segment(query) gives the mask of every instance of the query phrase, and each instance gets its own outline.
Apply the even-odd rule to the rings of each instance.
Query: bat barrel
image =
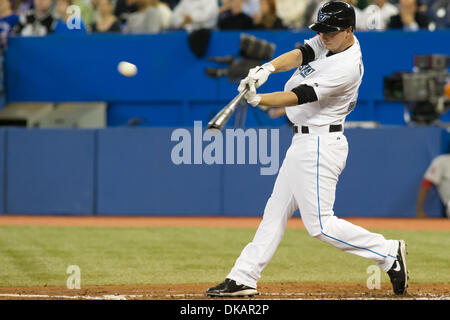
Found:
[[[210,129],[214,129],[221,130],[225,125],[235,110],[238,104],[244,96],[248,91],[248,87],[241,92],[228,104],[209,122],[207,128]]]

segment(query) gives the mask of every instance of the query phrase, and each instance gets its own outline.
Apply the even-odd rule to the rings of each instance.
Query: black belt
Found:
[[[335,132],[339,132],[343,131],[343,129],[342,125],[330,125],[329,127],[329,131],[330,133]],[[309,132],[309,128],[306,126],[301,126],[301,133],[306,134],[310,133]],[[299,126],[295,125],[294,124],[293,129],[294,133],[299,133]]]

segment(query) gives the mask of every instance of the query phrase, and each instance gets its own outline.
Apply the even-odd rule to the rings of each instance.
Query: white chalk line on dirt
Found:
[[[395,296],[376,297],[366,296],[366,293],[355,293],[350,296],[340,297],[342,296],[330,297],[331,293],[313,293],[315,294],[307,293],[261,293],[252,297],[243,297],[249,299],[272,299],[274,300],[286,298],[294,300],[314,300],[318,299],[323,300],[376,300],[393,299],[416,300],[450,300],[450,295],[444,295],[426,294],[420,293],[412,295],[408,295],[403,297]],[[207,296],[204,294],[170,294],[164,296],[167,298],[173,298],[186,299]],[[161,298],[161,295],[147,295],[146,298]],[[216,298],[238,299],[242,299],[239,297],[218,297]]]
[[[424,294],[420,293],[412,295],[401,296],[389,296],[377,297],[365,296],[367,293],[353,293],[352,296],[348,296],[340,297],[342,296],[331,297],[331,293],[261,293],[252,297],[243,297],[249,299],[270,299],[277,300],[285,298],[296,300],[314,300],[318,299],[323,300],[376,300],[393,299],[416,300],[450,300],[450,295],[446,295]],[[164,297],[185,299],[199,297],[205,297],[205,294],[171,294]],[[219,298],[236,299],[240,299],[240,297],[216,297]],[[152,297],[159,297],[155,295]]]
[[[0,294],[0,297],[12,298],[41,299],[63,299],[86,300],[124,300],[140,298],[145,297],[142,295],[114,295],[92,296],[80,296],[58,295],[53,295],[31,294]]]
[[[314,300],[318,299],[323,300],[377,300],[392,299],[415,300],[450,300],[450,295],[421,294],[421,293],[411,296],[399,297],[395,296],[389,297],[363,297],[364,293],[357,293],[353,294],[353,297],[342,297],[338,296],[334,297],[329,297],[330,293],[317,293],[313,294],[299,293],[264,293],[252,297],[251,299],[266,298],[276,300],[287,298],[295,300]],[[200,297],[205,297],[205,294],[168,294],[163,296],[161,295],[129,295],[125,294],[94,296],[89,296],[85,295],[81,296],[61,295],[28,294],[7,294],[0,294],[0,297],[9,298],[36,299],[57,299],[80,300],[119,300],[163,298],[194,299]],[[242,299],[242,297],[222,297],[225,298],[238,299]]]

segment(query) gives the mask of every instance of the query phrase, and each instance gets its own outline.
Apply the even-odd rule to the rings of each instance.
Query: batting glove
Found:
[[[249,70],[248,76],[242,80],[241,81],[237,91],[242,92],[248,85],[249,87],[252,83],[257,89],[259,87],[266,82],[270,74],[275,71],[275,69],[273,65],[269,63],[263,64],[265,65],[255,67]]]
[[[244,96],[244,97],[248,103],[252,105],[254,107],[258,105],[261,99],[261,97],[260,95],[256,93],[256,89],[254,83],[253,83],[249,85],[249,90]]]

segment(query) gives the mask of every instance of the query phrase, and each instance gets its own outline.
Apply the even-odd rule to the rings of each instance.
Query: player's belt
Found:
[[[295,133],[309,134],[311,130],[312,133],[318,133],[316,129],[319,127],[311,128],[311,129],[307,126],[302,126],[300,127],[296,125],[294,125],[293,128],[294,133],[297,134]],[[343,131],[343,126],[341,125],[330,125],[329,128],[328,132],[330,133],[335,132],[339,132]],[[324,132],[322,128],[321,130],[323,134],[324,133],[327,131]]]

